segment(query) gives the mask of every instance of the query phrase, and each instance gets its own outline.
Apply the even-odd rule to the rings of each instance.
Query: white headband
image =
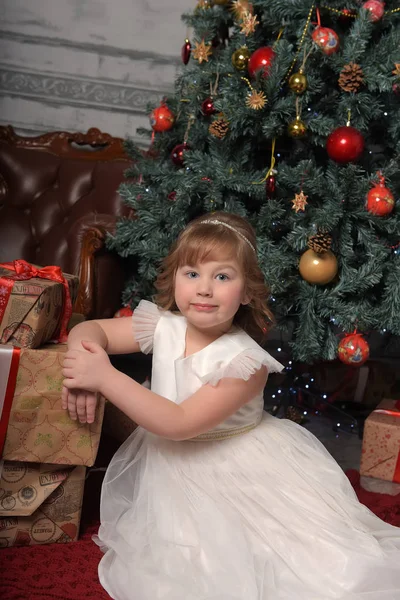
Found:
[[[234,232],[245,241],[254,252],[256,255],[256,249],[250,241],[239,231],[228,223],[215,219],[205,220],[200,222],[200,224],[208,224],[221,225],[229,229]]]

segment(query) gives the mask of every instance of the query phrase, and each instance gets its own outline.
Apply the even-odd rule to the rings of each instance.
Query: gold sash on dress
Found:
[[[193,438],[190,438],[188,441],[200,442],[205,441],[217,441],[228,439],[240,435],[244,434],[254,429],[258,426],[259,422],[237,428],[233,428],[224,430],[214,431],[207,432]]]

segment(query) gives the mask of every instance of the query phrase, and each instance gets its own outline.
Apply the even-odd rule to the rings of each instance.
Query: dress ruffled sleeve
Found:
[[[208,370],[205,364],[194,369],[197,375],[204,385],[208,383],[214,387],[222,378],[234,378],[247,380],[263,366],[267,367],[268,373],[281,372],[285,367],[276,360],[267,352],[260,347],[252,347],[244,350],[235,355],[230,361],[217,361],[215,368]]]
[[[132,318],[133,327],[135,340],[139,343],[140,348],[143,353],[147,354],[151,352],[153,348],[153,340],[156,327],[161,316],[160,310],[154,303],[144,300],[142,300],[134,311]]]

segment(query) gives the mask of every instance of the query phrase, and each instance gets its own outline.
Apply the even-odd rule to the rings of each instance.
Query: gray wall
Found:
[[[158,101],[164,93],[172,90],[177,67],[181,65],[180,52],[187,31],[180,19],[182,13],[195,7],[195,0],[0,0],[0,125],[12,124],[21,134],[34,135],[53,130],[84,131],[91,127],[96,127],[115,136],[135,138],[137,126],[148,126],[149,120],[145,110],[147,101]]]

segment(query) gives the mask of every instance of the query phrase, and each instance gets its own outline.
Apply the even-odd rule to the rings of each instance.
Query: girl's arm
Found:
[[[246,381],[240,379],[228,378],[222,379],[216,387],[206,384],[190,397],[179,405],[145,388],[126,375],[115,369],[110,363],[108,357],[97,344],[83,342],[84,346],[90,352],[86,353],[69,352],[65,359],[63,373],[65,377],[64,385],[71,388],[78,387],[98,391],[140,426],[157,435],[174,440],[182,440],[191,438],[206,432],[222,422],[259,393],[265,385],[267,377],[267,370],[264,366]]]
[[[140,352],[140,348],[139,344],[135,339],[133,321],[131,317],[123,317],[119,318],[103,319],[83,322],[75,326],[68,335],[68,349],[84,350],[81,343],[82,340],[89,340],[97,343],[109,354],[119,354]]]
[[[267,378],[267,369],[263,367],[246,381],[234,378],[224,378],[214,387],[208,384],[204,385],[195,393],[179,405],[145,388],[124,374],[114,370],[113,375],[104,381],[101,392],[105,397],[119,408],[136,423],[151,432],[166,438],[178,441],[192,438],[209,431],[235,413],[239,408],[252,399],[264,388]]]
[[[139,352],[140,348],[134,337],[133,321],[131,317],[123,317],[119,318],[87,321],[75,326],[69,334],[67,344],[69,350],[87,351],[82,344],[82,340],[89,340],[95,342],[109,354],[117,354]],[[69,411],[71,419],[78,420],[82,423],[94,423],[97,404],[97,396],[95,392],[89,391],[84,387],[68,388],[63,385],[62,394],[62,408]]]

